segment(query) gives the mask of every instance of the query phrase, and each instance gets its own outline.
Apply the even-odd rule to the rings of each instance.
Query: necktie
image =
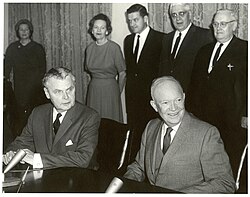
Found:
[[[163,144],[163,154],[165,154],[169,146],[170,146],[171,138],[170,134],[173,129],[170,127],[168,127],[166,133],[164,137]]]
[[[215,63],[216,63],[220,53],[221,49],[222,45],[223,46],[222,42],[217,49],[214,57],[212,67],[214,67]]]
[[[176,53],[181,37],[181,33],[180,31],[179,35],[176,40],[175,43],[173,50],[171,54],[173,61],[175,58]]]
[[[139,41],[140,35],[137,36],[137,41],[136,46],[134,52],[134,56],[135,62],[137,62],[137,58],[139,46]]]
[[[54,132],[56,134],[60,126],[60,122],[59,118],[63,115],[60,113],[58,113],[56,117],[56,119],[53,124]]]

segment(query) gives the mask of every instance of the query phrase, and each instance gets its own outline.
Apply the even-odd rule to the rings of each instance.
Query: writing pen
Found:
[[[19,184],[19,188],[18,188],[17,192],[18,194],[21,188],[24,183],[27,173],[29,169],[29,166],[28,166],[24,174],[21,179],[21,183]]]

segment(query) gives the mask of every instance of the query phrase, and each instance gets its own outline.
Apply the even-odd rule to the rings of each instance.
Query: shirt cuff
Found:
[[[33,168],[34,169],[38,169],[43,168],[43,165],[40,153],[34,153]]]

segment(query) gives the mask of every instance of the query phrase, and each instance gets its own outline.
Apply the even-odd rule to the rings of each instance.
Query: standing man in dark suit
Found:
[[[153,117],[157,115],[151,108],[149,103],[150,99],[150,86],[153,79],[158,76],[159,70],[159,63],[162,44],[163,33],[154,30],[148,26],[148,13],[145,7],[139,4],[135,4],[128,8],[126,14],[129,27],[132,33],[125,38],[124,43],[124,52],[127,69],[127,79],[125,92],[126,100],[126,104],[128,123],[133,131],[134,135],[133,141],[135,142],[133,148],[134,155],[139,148],[139,142],[143,131],[148,121]],[[133,152],[132,155],[133,158]]]
[[[131,165],[129,165],[124,177],[141,182],[147,179],[150,184],[186,193],[233,193],[235,190],[235,182],[233,178],[232,172],[227,153],[225,151],[223,143],[221,139],[217,128],[207,123],[196,118],[185,110],[185,95],[178,81],[170,76],[165,76],[155,80],[152,84],[151,89],[152,99],[150,103],[156,112],[158,112],[161,118],[157,118],[152,120],[148,123],[142,136],[141,145],[135,160]]]
[[[89,164],[98,141],[98,129],[100,121],[100,118],[97,112],[75,101],[75,78],[71,71],[66,68],[58,67],[60,68],[53,68],[45,74],[43,79],[44,91],[47,98],[51,100],[52,105],[50,103],[36,107],[32,112],[28,120],[27,124],[24,128],[21,135],[16,138],[13,143],[10,144],[7,149],[8,152],[2,157],[5,164],[8,164],[18,149],[23,149],[27,153],[22,161],[31,165],[35,168],[68,167],[80,167],[87,168]]]
[[[180,3],[178,4],[170,4],[169,10],[169,14],[172,21],[173,26],[175,30],[169,33],[163,38],[163,42],[161,58],[160,71],[160,76],[170,75],[176,78],[181,84],[183,88],[185,93],[187,93],[191,77],[195,57],[199,49],[204,45],[208,43],[213,41],[212,34],[211,30],[206,29],[196,26],[191,22],[192,16],[190,4],[186,3]]]
[[[191,96],[190,100],[191,104],[191,111],[200,118],[216,126],[220,132],[225,145],[226,151],[228,152],[235,178],[236,175],[242,152],[247,140],[246,133],[241,126],[241,122],[246,121],[247,101],[247,41],[242,40],[233,35],[237,25],[237,19],[236,15],[233,11],[224,9],[226,10],[218,10],[215,15],[212,23],[216,40],[216,42],[207,45],[199,50],[194,67],[191,84]]]

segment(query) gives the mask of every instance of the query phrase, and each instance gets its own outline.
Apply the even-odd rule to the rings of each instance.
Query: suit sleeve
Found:
[[[16,137],[16,138],[7,148],[5,152],[12,151],[17,151],[19,149],[28,149],[32,151],[33,152],[35,152],[35,149],[33,135],[32,125],[33,119],[33,111],[29,117],[28,121],[26,125],[22,131],[21,135]]]
[[[141,142],[140,149],[137,154],[134,162],[128,166],[127,171],[124,175],[124,177],[130,179],[135,180],[140,182],[144,181],[145,177],[145,169],[144,165],[145,161],[144,162],[145,156],[146,141],[147,135],[148,125],[145,129],[144,134],[143,132]]]
[[[184,193],[205,193],[203,192],[212,193],[233,193],[235,190],[235,182],[233,177],[232,172],[227,153],[225,151],[223,143],[218,131],[215,127],[210,127],[204,138],[200,156],[200,161],[204,177],[204,181],[197,185],[184,189]]]
[[[65,167],[63,166],[72,167],[79,167],[86,168],[88,167],[93,154],[98,142],[98,130],[100,122],[100,118],[98,114],[96,113],[92,113],[86,121],[84,125],[83,123],[79,129],[80,135],[78,143],[77,141],[77,146],[75,150],[68,151],[60,153],[61,154],[55,153],[50,153],[52,154],[45,153],[41,153],[41,156],[44,168],[51,167]],[[79,121],[85,121],[80,118]]]

